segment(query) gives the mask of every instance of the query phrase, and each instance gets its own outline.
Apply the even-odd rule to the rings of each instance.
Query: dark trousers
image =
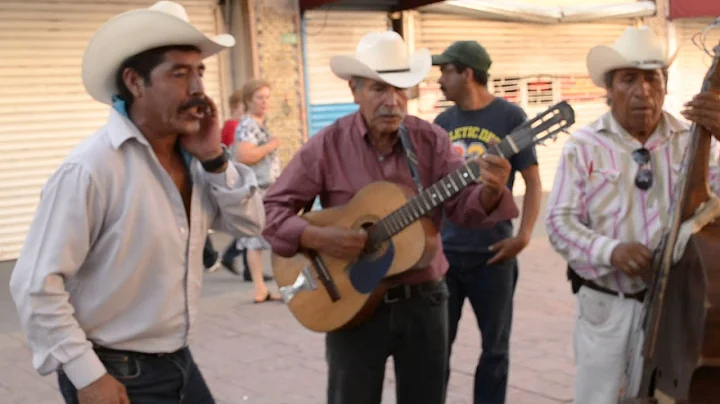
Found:
[[[173,353],[158,355],[96,348],[96,352],[110,374],[126,387],[129,400],[133,404],[214,404],[215,402],[200,372],[193,359],[189,349],[185,348]],[[60,391],[67,404],[78,404],[77,390],[64,373],[59,370],[58,377]]]
[[[236,239],[233,239],[228,245],[223,253],[221,258],[222,262],[232,264],[234,260],[238,255],[242,255],[243,261],[243,267],[245,272],[248,272],[249,277],[246,250],[238,250],[236,246]],[[218,256],[218,253],[215,249],[210,237],[209,235],[206,240],[203,252],[203,261],[205,268],[209,268],[213,266],[217,260]]]
[[[444,282],[437,282],[416,296],[389,303],[383,303],[369,320],[356,328],[331,332],[326,335],[326,358],[328,365],[328,404],[381,404],[386,363],[389,356],[394,358],[397,404],[442,404],[444,391],[448,349],[447,322],[447,305],[448,291]]]
[[[467,298],[472,306],[482,338],[482,352],[475,372],[474,387],[474,404],[505,404],[509,366],[509,343],[511,330],[513,307],[513,297],[518,275],[517,259],[509,260],[491,265],[486,265],[487,257],[470,254],[458,254],[446,253],[450,266],[446,278],[450,295],[448,303],[449,317],[449,332],[450,350],[455,339],[465,300]],[[448,378],[450,373],[448,364]]]

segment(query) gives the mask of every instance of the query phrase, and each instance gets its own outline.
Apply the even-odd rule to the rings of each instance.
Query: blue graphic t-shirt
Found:
[[[501,98],[495,98],[490,104],[480,110],[463,111],[455,106],[448,109],[437,116],[434,122],[448,132],[453,146],[456,151],[464,155],[466,159],[478,156],[485,152],[491,139],[499,142],[525,121],[527,117],[522,108]],[[477,229],[460,226],[444,218],[441,233],[444,251],[450,252],[489,255],[488,246],[514,235],[511,221],[502,221],[490,229]],[[531,147],[523,150],[509,159],[512,167],[507,186],[512,192],[516,172],[521,171],[537,163],[535,148]]]

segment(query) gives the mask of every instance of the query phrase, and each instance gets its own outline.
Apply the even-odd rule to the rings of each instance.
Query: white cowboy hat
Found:
[[[646,70],[651,70],[668,67],[672,62],[673,58],[669,58],[657,36],[648,26],[638,28],[628,27],[620,37],[611,46],[603,45],[595,46],[587,53],[587,66],[590,77],[595,85],[606,88],[604,75],[613,70],[624,68],[634,68]]]
[[[106,22],[94,35],[85,49],[82,61],[82,80],[87,92],[96,100],[111,105],[112,96],[118,93],[115,83],[117,71],[126,59],[144,51],[158,47],[173,45],[194,45],[200,50],[203,57],[208,57],[235,45],[235,38],[227,34],[209,37],[190,24],[186,11],[182,5],[171,1],[159,1],[148,8],[131,10],[118,15]]]
[[[427,75],[432,67],[431,53],[427,48],[419,49],[409,57],[407,48],[401,36],[392,30],[384,32],[373,32],[364,36],[357,45],[355,56],[335,56],[330,61],[330,67],[334,74],[344,80],[349,80],[352,76],[367,78],[386,83],[399,88],[410,88],[420,83]]]

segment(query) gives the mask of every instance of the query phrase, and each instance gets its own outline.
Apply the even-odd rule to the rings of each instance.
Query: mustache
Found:
[[[401,109],[397,108],[380,108],[376,113],[376,117],[397,117],[401,118],[404,117],[404,113]]]
[[[195,107],[199,107],[203,110],[209,109],[210,105],[206,99],[204,98],[198,97],[194,97],[189,100],[184,104],[180,107],[180,111],[183,112]]]

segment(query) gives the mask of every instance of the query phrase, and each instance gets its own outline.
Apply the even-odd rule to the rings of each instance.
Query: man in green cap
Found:
[[[513,297],[518,271],[516,256],[528,243],[538,215],[542,192],[536,155],[534,148],[527,148],[510,158],[512,169],[507,186],[512,191],[515,173],[520,171],[526,184],[521,223],[517,235],[513,235],[513,227],[510,221],[502,221],[489,229],[471,229],[444,219],[442,229],[443,247],[450,265],[446,277],[449,290],[449,334],[450,348],[455,339],[464,301],[468,298],[474,310],[482,337],[482,354],[475,372],[474,403],[499,404],[505,402],[509,363],[509,342],[512,317]],[[437,116],[435,123],[446,130],[456,151],[469,159],[484,153],[488,146],[500,141],[526,120],[526,115],[520,107],[490,93],[487,88],[488,72],[492,62],[486,50],[477,41],[457,41],[440,54],[432,57],[433,65],[440,65],[441,75],[439,83],[446,98],[456,104]]]

